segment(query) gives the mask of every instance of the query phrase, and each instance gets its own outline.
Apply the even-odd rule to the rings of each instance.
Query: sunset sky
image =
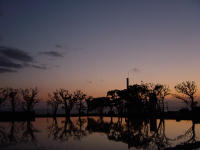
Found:
[[[58,88],[65,88],[70,90],[81,89],[89,95],[96,96],[105,96],[107,91],[113,89],[122,89],[126,88],[125,79],[129,75],[131,83],[150,82],[168,84],[172,90],[174,85],[180,82],[188,80],[193,80],[197,82],[200,88],[200,15],[200,0],[56,0],[0,0],[0,87],[14,87],[18,88],[33,87],[38,86],[40,93],[44,98],[47,93]]]

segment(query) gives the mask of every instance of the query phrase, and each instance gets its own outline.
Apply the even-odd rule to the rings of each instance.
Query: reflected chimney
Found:
[[[127,90],[129,87],[129,78],[126,78]]]

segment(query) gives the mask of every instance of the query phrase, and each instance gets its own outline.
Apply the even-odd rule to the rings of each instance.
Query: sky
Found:
[[[0,81],[1,87],[27,88],[37,86],[40,91],[40,95],[44,97],[50,92],[59,88],[65,88],[71,90],[81,89],[89,95],[95,96],[105,96],[108,90],[126,88],[126,77],[130,77],[130,84],[144,82],[160,83],[169,85],[172,90],[175,84],[188,80],[193,80],[200,84],[199,74],[200,54],[200,1],[196,0],[90,0],[61,0],[57,1],[53,0],[36,0],[32,1],[24,0],[0,0]]]

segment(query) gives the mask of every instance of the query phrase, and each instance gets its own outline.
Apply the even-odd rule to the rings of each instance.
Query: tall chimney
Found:
[[[126,80],[127,90],[129,87],[129,78],[126,78]]]

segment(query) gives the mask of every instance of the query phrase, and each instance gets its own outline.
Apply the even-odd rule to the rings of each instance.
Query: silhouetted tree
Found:
[[[39,100],[37,98],[38,93],[38,89],[36,88],[32,88],[28,89],[22,89],[21,91],[23,100],[22,98],[22,107],[24,111],[29,112],[33,112],[35,104],[37,104]]]
[[[8,94],[11,105],[12,112],[14,113],[16,109],[17,100],[18,90],[18,89],[9,88],[8,90]]]
[[[86,98],[87,108],[87,114],[88,116],[90,109],[91,111],[90,105],[91,107],[91,101],[94,99],[92,98],[94,97],[90,96]]]
[[[165,102],[164,101],[166,96],[170,94],[169,91],[169,87],[165,85],[159,84],[158,84],[148,83],[150,84],[146,84],[148,88],[149,92],[149,102],[150,106],[156,110],[154,111],[159,111],[164,112],[165,104]],[[151,108],[149,109],[153,110]]]
[[[157,97],[159,101],[160,105],[161,103],[160,107],[162,108],[160,108],[163,113],[164,111],[165,105],[164,101],[166,96],[170,94],[169,91],[169,87],[165,85],[160,84],[156,84],[154,88],[154,94],[155,92]]]
[[[107,97],[109,98],[109,102],[110,112],[113,113],[114,112],[113,109],[116,104],[117,106],[117,101],[121,100],[120,99],[119,95],[118,94],[119,90],[112,90],[107,92]]]
[[[193,110],[197,103],[198,102],[193,101],[195,100],[195,95],[197,91],[197,86],[195,82],[193,81],[188,81],[180,83],[175,86],[175,90],[179,93],[179,95],[175,94],[175,97],[181,100],[187,104],[190,108],[192,110]]]
[[[83,107],[84,106],[83,103],[86,99],[86,94],[85,94],[80,90],[76,90],[74,93],[74,99],[77,103],[79,106],[79,116],[81,116]]]
[[[144,84],[139,85],[137,84],[136,84],[132,86],[129,86],[129,88],[120,92],[122,93],[120,94],[122,97],[126,102],[126,106],[127,112],[129,115],[132,114],[140,114],[146,112],[147,110],[146,105],[147,107],[149,96],[149,91],[148,87]]]
[[[8,96],[8,89],[6,88],[0,88],[0,109],[2,105],[6,100]]]
[[[55,118],[59,105],[61,104],[61,100],[59,95],[59,91],[57,89],[55,92],[54,91],[52,95],[50,94],[49,93],[49,97],[47,101],[47,104],[51,106],[52,110],[52,114],[53,114]]]
[[[75,103],[75,102],[72,95],[69,91],[64,89],[60,89],[59,92],[60,98],[61,96],[61,101],[63,105],[64,111],[65,109],[65,114],[66,116],[70,116],[70,113]]]

